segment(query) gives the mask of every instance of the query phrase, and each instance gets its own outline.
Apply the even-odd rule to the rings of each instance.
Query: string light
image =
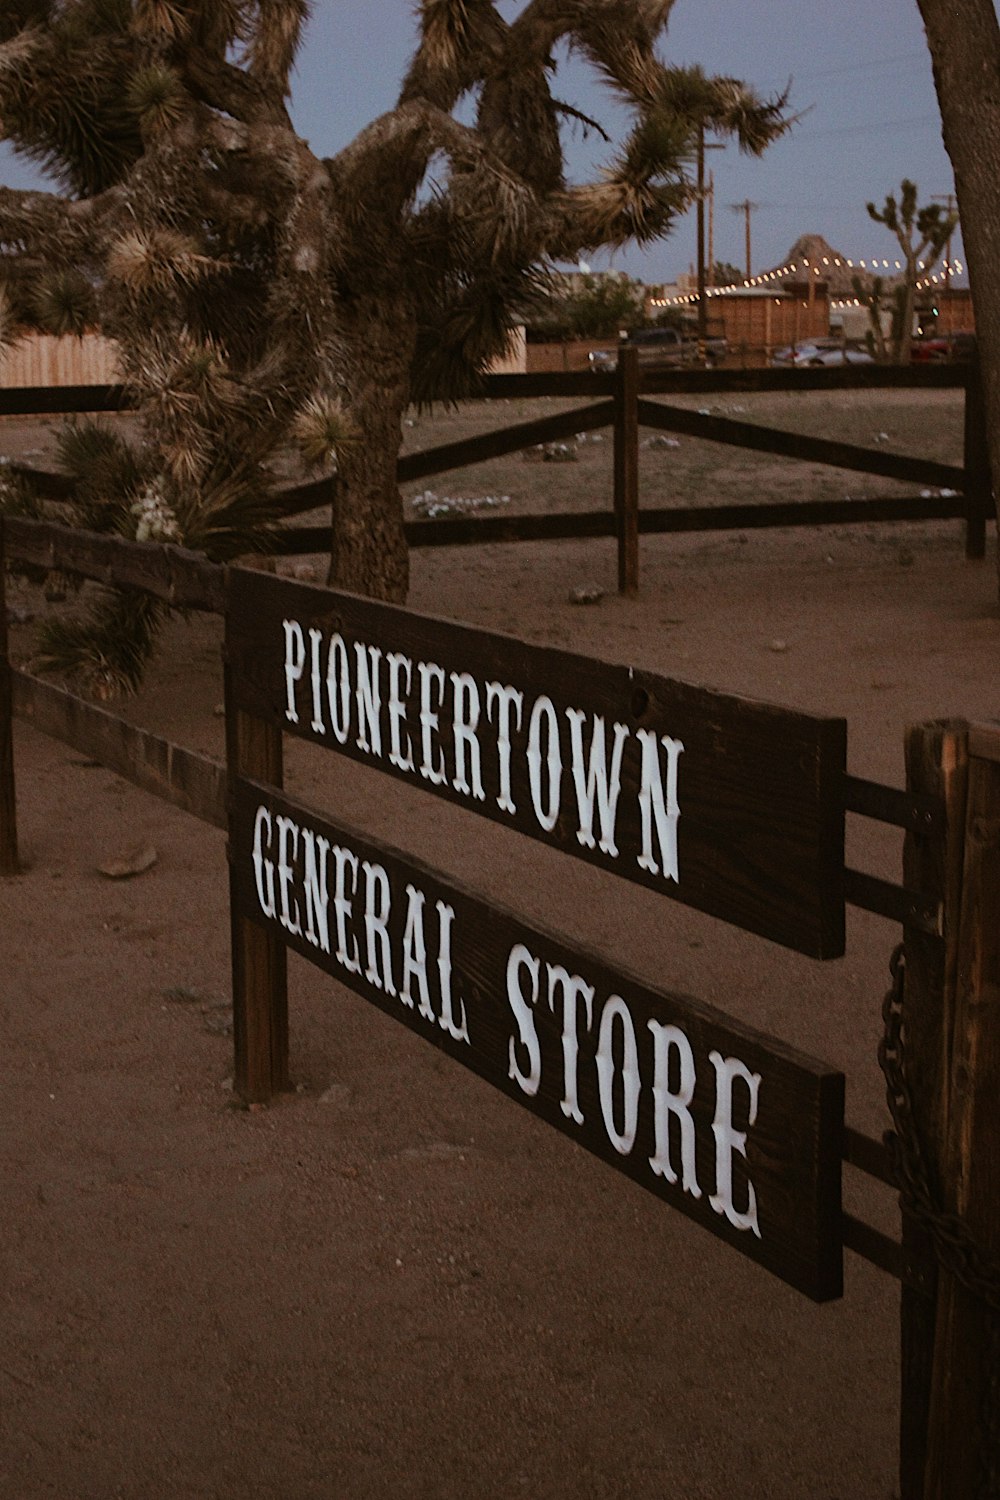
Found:
[[[796,262],[720,287],[706,288],[706,297],[734,296],[777,280],[786,280],[800,273],[817,277],[823,275],[819,264],[812,265],[807,257],[802,257],[801,266]],[[942,261],[939,273],[930,274],[915,282],[915,289],[919,291],[947,281],[950,276],[963,274],[966,268],[962,261]],[[697,291],[668,297],[651,298],[649,306],[656,308],[664,308],[697,304]],[[863,259],[857,261],[833,257],[833,264],[840,267],[869,269],[868,263]],[[847,306],[862,306],[858,299],[832,299],[829,306],[834,310]],[[877,271],[881,267],[891,270],[891,263],[886,259],[873,258],[870,264],[871,271]],[[831,265],[830,257],[823,257],[823,265]],[[895,261],[895,270],[902,270],[902,262]],[[924,270],[926,262],[920,261],[917,268]]]

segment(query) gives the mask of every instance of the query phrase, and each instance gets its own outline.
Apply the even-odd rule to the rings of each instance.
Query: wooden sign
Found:
[[[591,1152],[817,1301],[841,1295],[840,1171],[844,1077],[686,996],[653,990],[591,956],[485,902],[430,870],[258,783],[236,778],[230,789],[230,863],[234,908]]]
[[[434,793],[691,906],[820,959],[844,952],[844,820],[845,722],[782,709],[415,614],[402,609],[241,569],[232,569],[226,651],[237,705],[256,717]]]

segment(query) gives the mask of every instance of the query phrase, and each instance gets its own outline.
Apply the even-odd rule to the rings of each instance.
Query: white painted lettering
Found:
[[[301,626],[296,620],[286,619],[282,621],[284,634],[285,648],[284,672],[286,685],[286,719],[292,723],[299,723],[295,697],[295,684],[301,679],[304,670],[306,651],[304,637]]]
[[[405,695],[409,693],[412,681],[412,660],[402,653],[388,652],[386,656],[389,673],[389,691],[388,706],[390,745],[389,761],[398,769],[408,772],[414,769],[410,738],[405,728],[406,712]]]
[[[336,844],[332,849],[335,865],[334,905],[337,930],[337,960],[349,973],[361,973],[357,940],[353,933],[349,933],[347,925],[353,915],[353,898],[357,890],[358,860],[352,851]],[[347,884],[347,871],[350,871],[350,890]]]
[[[566,716],[569,721],[573,778],[579,813],[578,843],[589,849],[595,848],[593,829],[596,800],[598,807],[601,832],[598,846],[602,851],[615,857],[619,853],[614,840],[617,806],[621,788],[621,768],[624,745],[630,733],[626,725],[615,722],[611,766],[609,772],[605,749],[605,722],[602,716],[594,715],[589,760],[585,769],[582,727],[585,716],[581,710],[567,709]]]
[[[550,832],[554,829],[559,816],[561,775],[562,767],[557,714],[549,697],[541,696],[534,703],[530,717],[527,755],[532,803],[537,820],[544,830]],[[543,718],[545,722],[546,747],[543,753],[541,745]],[[547,770],[547,786],[543,786],[542,769],[544,764]]]
[[[380,718],[381,698],[379,683],[379,665],[382,655],[381,649],[375,646],[366,647],[360,642],[356,642],[354,648],[356,667],[356,683],[355,692],[358,714],[358,734],[356,743],[360,749],[379,758],[382,754]]]
[[[481,709],[478,687],[471,674],[451,672],[450,676],[453,688],[453,726],[455,771],[452,786],[463,795],[471,795],[477,800],[485,800],[485,792],[482,781],[480,747],[476,732],[479,724]],[[466,751],[468,751],[471,779],[471,786],[466,774]]]
[[[364,977],[375,987],[392,996],[396,993],[393,981],[388,923],[391,904],[390,880],[384,867],[366,860],[362,865],[365,881],[365,931],[367,964]],[[378,965],[381,956],[381,971]]]
[[[596,1061],[600,1104],[609,1141],[619,1154],[628,1155],[634,1143],[637,1128],[640,1085],[636,1036],[630,1012],[621,996],[610,995],[603,1008],[599,1031]],[[615,1068],[613,1052],[615,1020],[620,1023],[622,1035],[622,1070],[623,1128],[619,1133],[614,1118],[614,1084]]]
[[[252,862],[254,867],[257,895],[263,915],[268,918],[274,918],[276,913],[273,861],[265,857],[264,850],[270,848],[272,833],[272,821],[268,810],[263,806],[258,806],[255,818]]]
[[[281,910],[279,918],[281,925],[294,935],[301,935],[302,931],[297,900],[290,896],[290,886],[294,871],[292,862],[296,858],[298,849],[299,827],[294,821],[278,814],[275,820],[278,832],[278,886]],[[289,859],[289,839],[291,835],[291,853]]]
[[[751,1231],[759,1240],[761,1236],[758,1222],[756,1197],[753,1185],[748,1179],[748,1201],[746,1209],[742,1211],[736,1209],[733,1198],[733,1153],[746,1157],[746,1133],[733,1128],[733,1085],[737,1078],[746,1085],[749,1095],[747,1122],[751,1128],[756,1120],[761,1076],[750,1072],[739,1059],[724,1058],[714,1049],[708,1055],[716,1072],[716,1110],[712,1128],[716,1146],[716,1192],[710,1196],[709,1203],[715,1212],[724,1216],[737,1229]]]
[[[499,793],[496,804],[503,811],[512,815],[517,811],[511,795],[511,708],[516,708],[516,728],[520,731],[522,719],[523,694],[515,688],[491,681],[486,686],[487,715],[492,721],[491,708],[496,705],[498,718],[497,727],[497,743],[499,778]]]
[[[652,730],[639,729],[636,734],[642,745],[641,780],[639,795],[642,831],[642,853],[637,858],[638,865],[652,874],[659,873],[661,865],[664,878],[677,882],[679,878],[678,861],[677,827],[680,813],[677,794],[678,760],[684,748],[683,743],[668,736],[657,737]],[[662,780],[659,747],[661,742],[667,753],[666,782]],[[659,866],[654,856],[653,844],[654,823],[659,847]]]
[[[325,954],[330,952],[328,916],[328,868],[327,864],[330,847],[328,839],[303,826],[301,833],[304,855],[303,883],[305,902],[305,936],[312,945],[320,947]]]
[[[329,717],[335,738],[342,745],[347,743],[350,726],[350,692],[349,659],[346,645],[340,633],[335,633],[331,639],[328,651],[326,681]]]
[[[312,705],[313,716],[311,726],[314,733],[325,734],[325,726],[322,716],[322,689],[321,656],[322,632],[315,628],[309,628],[310,650]]]
[[[507,998],[518,1027],[518,1037],[511,1036],[509,1043],[509,1078],[515,1081],[528,1097],[537,1095],[541,1076],[541,1051],[532,1009],[538,1000],[540,963],[523,944],[516,944],[509,953],[506,974]],[[521,986],[520,972],[525,968],[530,978],[531,988],[530,1000],[526,999]],[[526,1054],[527,1072],[522,1069],[518,1056],[518,1043]]]
[[[424,893],[408,883],[406,890],[408,902],[403,943],[402,967],[403,981],[399,999],[411,1010],[414,1003],[411,985],[415,979],[419,992],[419,1013],[432,1022],[435,1018],[430,999],[427,971],[427,956],[423,914],[425,899]]]
[[[451,932],[455,914],[453,907],[438,900],[436,906],[439,924],[438,959],[439,984],[441,999],[441,1012],[438,1025],[455,1040],[470,1043],[464,1002],[459,996],[458,1001],[460,1020],[455,1021],[455,1002],[452,991]]]
[[[572,975],[561,965],[546,964],[549,1009],[555,1013],[558,993],[562,994],[562,1042],[564,1081],[564,1096],[560,1106],[564,1115],[578,1124],[584,1124],[584,1117],[578,1103],[578,999],[584,1003],[586,1029],[592,1028],[594,988],[577,975]]]
[[[442,785],[446,780],[443,750],[433,742],[438,731],[439,719],[436,709],[440,707],[444,694],[445,676],[444,669],[434,663],[418,662],[417,667],[420,684],[421,765],[419,774],[433,785]],[[437,683],[436,704],[432,705],[431,682]]]
[[[648,1027],[653,1036],[654,1052],[653,1085],[655,1150],[648,1163],[655,1175],[665,1177],[670,1184],[677,1184],[678,1176],[671,1159],[670,1121],[672,1115],[678,1123],[680,1135],[681,1179],[683,1190],[696,1199],[702,1196],[696,1175],[696,1138],[694,1121],[690,1108],[694,1095],[696,1080],[695,1060],[688,1037],[680,1028],[650,1020]],[[679,1077],[676,1091],[670,1088],[670,1058],[672,1052],[676,1054]]]

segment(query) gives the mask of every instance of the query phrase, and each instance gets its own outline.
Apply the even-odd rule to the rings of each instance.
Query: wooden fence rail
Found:
[[[636,349],[623,347],[616,371],[484,376],[479,395],[486,400],[583,397],[586,404],[542,418],[495,429],[467,439],[400,456],[396,474],[401,485],[609,426],[614,433],[613,504],[604,510],[546,515],[447,518],[407,523],[406,536],[411,547],[610,537],[617,541],[619,589],[630,593],[639,586],[639,535],[706,531],[962,519],[968,558],[984,557],[986,526],[993,508],[980,373],[977,364],[900,368],[874,365],[795,370],[657,370],[639,366]],[[654,396],[813,391],[961,389],[965,395],[963,465],[950,465],[734,420],[648,399]],[[639,429],[644,426],[745,449],[921,485],[925,493],[855,500],[751,503],[644,508],[640,504]],[[114,411],[128,409],[128,394],[123,386],[0,391],[0,415],[35,412]],[[275,497],[275,515],[286,519],[335,504],[335,480],[327,478],[284,487]],[[273,540],[274,551],[282,557],[328,551],[329,526],[282,527]],[[42,474],[39,481],[51,498],[66,499],[70,487],[64,475]]]

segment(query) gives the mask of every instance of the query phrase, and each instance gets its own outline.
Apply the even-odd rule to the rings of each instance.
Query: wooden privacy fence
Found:
[[[968,1500],[997,1495],[1000,1482],[1000,987],[1000,730],[934,723],[908,733],[905,792],[847,774],[845,721],[778,709],[243,569],[221,569],[177,548],[109,540],[33,521],[0,520],[0,872],[17,872],[13,713],[229,834],[236,1087],[246,1101],[264,1100],[288,1083],[287,947],[291,947],[585,1148],[814,1300],[841,1296],[845,1246],[901,1281],[900,1483],[903,1500]],[[882,914],[903,928],[885,1012],[882,1057],[893,1124],[892,1149],[844,1123],[844,1075],[694,998],[650,989],[578,945],[518,918],[332,814],[295,802],[281,788],[284,732],[371,766],[731,923],[825,960],[843,952],[845,902]],[[5,634],[3,549],[14,561],[57,567],[225,617],[227,766],[172,744],[8,664]],[[845,866],[846,815],[885,821],[906,832],[899,885]],[[841,1163],[901,1190],[902,1228],[898,1241],[842,1209]]]
[[[609,427],[613,430],[613,505],[606,510],[521,516],[453,517],[407,523],[406,538],[412,547],[607,537],[616,538],[619,590],[631,594],[639,585],[639,535],[741,529],[953,519],[963,520],[967,557],[984,557],[986,523],[993,511],[981,381],[977,363],[904,368],[873,365],[793,370],[658,370],[639,366],[637,349],[623,346],[616,371],[486,376],[480,394],[488,400],[584,397],[585,405],[398,458],[398,482],[408,483],[515,452]],[[753,392],[924,389],[950,389],[965,392],[963,463],[959,466],[786,431],[649,399],[653,396]],[[923,493],[867,498],[656,507],[640,506],[639,433],[641,427],[920,485]],[[127,401],[123,386],[0,391],[0,415],[121,410]],[[276,512],[287,519],[336,502],[333,480],[324,479],[285,488],[276,500]],[[329,526],[285,526],[275,538],[274,551],[287,556],[329,551]],[[65,498],[69,489],[65,475],[41,475],[54,497]]]

